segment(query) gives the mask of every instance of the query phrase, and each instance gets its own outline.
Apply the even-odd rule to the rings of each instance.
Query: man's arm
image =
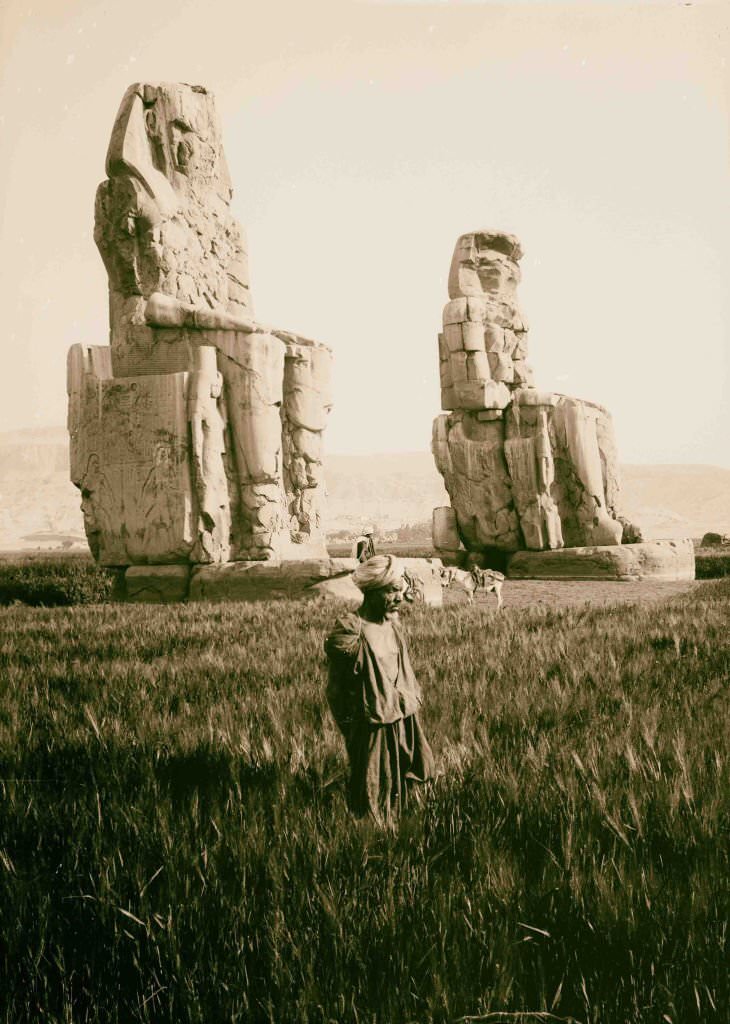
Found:
[[[349,614],[337,621],[334,629],[325,640],[325,649],[329,664],[329,677],[326,694],[329,707],[338,726],[345,736],[348,735],[353,719],[357,717],[357,703],[354,697],[355,677],[358,671],[362,649],[361,623],[358,616]]]
[[[348,614],[337,620],[334,630],[328,635],[325,641],[325,651],[330,660],[341,658],[355,658],[359,651],[362,639],[361,628],[361,621],[358,615]]]

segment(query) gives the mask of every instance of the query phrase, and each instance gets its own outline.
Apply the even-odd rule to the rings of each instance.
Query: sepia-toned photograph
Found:
[[[730,5],[711,0],[0,0],[0,287],[5,324],[0,343],[0,1024],[729,1024],[730,996]]]

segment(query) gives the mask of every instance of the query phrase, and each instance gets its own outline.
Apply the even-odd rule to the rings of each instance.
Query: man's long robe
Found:
[[[370,813],[380,822],[397,817],[406,799],[406,780],[425,781],[434,775],[434,758],[417,716],[422,697],[401,632],[396,622],[370,623],[354,613],[337,620],[335,628],[324,643],[329,662],[328,703],[345,740],[350,766],[348,802],[353,813],[361,816]]]

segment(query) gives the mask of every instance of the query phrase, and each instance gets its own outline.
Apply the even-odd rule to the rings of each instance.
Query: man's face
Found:
[[[373,595],[373,599],[376,603],[384,618],[388,619],[394,617],[397,613],[403,599],[404,584],[402,579],[377,590]]]

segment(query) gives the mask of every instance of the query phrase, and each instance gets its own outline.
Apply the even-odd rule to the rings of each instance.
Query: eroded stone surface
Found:
[[[631,544],[568,548],[552,551],[520,551],[510,557],[507,574],[510,579],[619,580],[624,581],[636,581],[651,579],[674,581],[693,580],[695,576],[695,558],[692,540],[663,540]]]
[[[190,567],[185,565],[166,565],[164,566],[132,566],[126,570],[124,577],[124,599],[129,602],[144,603],[168,603],[184,601],[187,597],[190,574]]]
[[[442,394],[442,408],[449,410],[504,409],[511,401],[510,392],[513,387],[531,382],[531,371],[525,362],[527,350],[527,327],[517,304],[516,289],[520,279],[519,260],[522,254],[518,240],[513,236],[498,232],[485,231],[469,233],[460,237],[455,248],[449,276],[449,300],[443,311],[443,332],[439,337],[440,374]]]
[[[252,317],[245,239],[230,211],[232,189],[212,94],[202,87],[173,83],[135,84],[126,91],[113,128],[106,161],[108,179],[98,187],[94,236],[109,274],[112,346],[122,341],[129,329],[146,323],[181,327],[186,310],[191,317],[198,310],[232,316],[250,325]],[[158,292],[169,300],[159,318],[154,315],[159,303],[148,301]]]
[[[331,404],[329,348],[293,333],[257,324],[253,315],[245,237],[230,209],[232,190],[212,95],[203,87],[172,83],[139,83],[127,89],[115,121],[107,155],[107,176],[97,191],[94,234],[109,278],[110,348],[74,346],[68,360],[69,424],[72,444],[72,479],[81,489],[90,547],[105,564],[181,561],[213,563],[234,559],[261,560],[324,554],[322,438]],[[150,500],[157,527],[143,526],[140,520]],[[138,414],[139,396],[145,394],[145,415]],[[128,415],[112,411],[113,396]],[[161,498],[163,476],[169,483],[166,499]]]
[[[443,591],[440,572],[441,566],[441,559],[403,558],[399,559],[411,576],[417,577],[417,585],[420,592],[418,600],[432,607],[440,607],[443,602]],[[303,596],[326,598],[343,602],[356,607],[362,604],[363,594],[352,581],[352,570],[344,574],[335,573],[329,578],[318,582],[314,582],[303,592]]]
[[[352,574],[345,574],[312,584],[307,590],[305,596],[312,598],[323,598],[344,603],[353,608],[358,608],[362,603],[363,597],[362,593],[352,580]]]
[[[556,550],[580,546],[611,546],[642,539],[640,530],[620,515],[620,485],[616,447],[610,413],[593,403],[536,390],[528,362],[528,328],[517,299],[522,250],[516,237],[493,230],[463,234],[456,243],[449,278],[449,302],[445,305],[438,349],[443,408],[450,411],[434,420],[432,451],[451,501],[453,519],[447,521],[443,508],[434,517],[434,544],[441,555],[455,560],[454,531],[468,553]]]
[[[81,346],[73,346],[69,355],[69,426],[71,438],[71,479],[81,490],[83,515],[89,546],[94,556],[102,565],[125,565],[137,562],[170,563],[188,561],[196,542],[197,520],[192,476],[187,397],[187,373],[117,379],[104,375],[107,367],[96,365],[92,354]]]
[[[355,560],[324,557],[273,562],[238,562],[215,566],[198,566],[192,572],[189,594],[189,600],[232,601],[252,601],[303,596],[303,592],[317,582],[350,573],[356,566]]]

